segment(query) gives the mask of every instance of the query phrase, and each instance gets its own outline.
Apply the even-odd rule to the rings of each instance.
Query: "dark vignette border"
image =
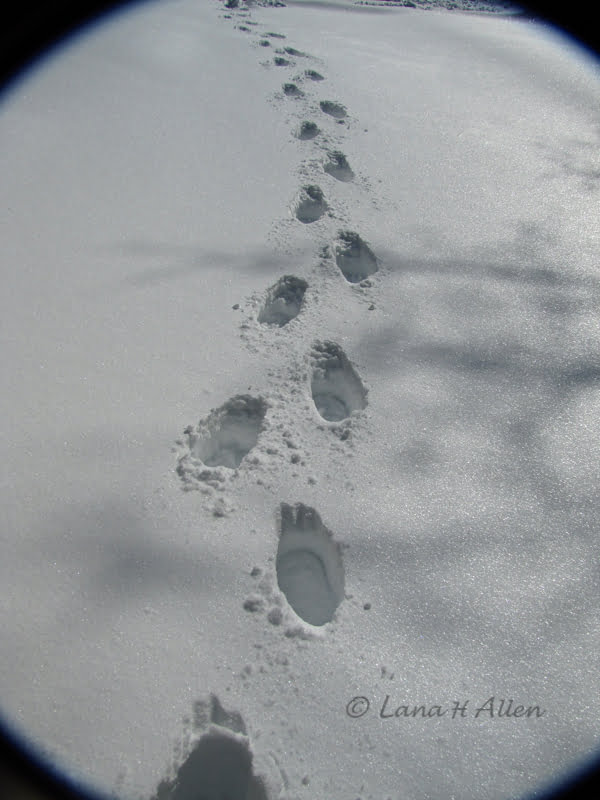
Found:
[[[55,46],[87,25],[120,8],[144,0],[131,0],[127,2],[112,0],[30,0],[23,2],[9,0],[0,15],[0,103],[2,99],[2,90],[6,89],[40,58]],[[61,774],[51,763],[47,762],[25,741],[18,738],[0,718],[0,799],[5,800],[108,800]],[[600,57],[600,29],[597,24],[597,5],[584,0],[553,2],[538,0],[527,0],[518,4],[523,8],[523,14],[537,21],[554,25],[573,37],[583,47]],[[575,800],[593,793],[600,797],[600,754],[597,759],[559,784],[554,783],[546,793],[540,789],[522,800]]]

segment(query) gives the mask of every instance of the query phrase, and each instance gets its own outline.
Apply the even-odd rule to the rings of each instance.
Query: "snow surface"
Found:
[[[0,111],[3,282],[2,503],[0,686],[3,713],[67,770],[120,797],[204,800],[510,798],[547,783],[599,747],[600,641],[598,532],[600,419],[600,138],[598,65],[551,30],[515,17],[316,1],[226,9],[219,0],[175,0],[136,5],[53,51],[5,94]]]

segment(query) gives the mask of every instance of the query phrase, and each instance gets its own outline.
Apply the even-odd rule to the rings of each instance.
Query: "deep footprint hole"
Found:
[[[153,800],[243,800],[269,800],[262,780],[253,774],[252,754],[247,743],[225,731],[221,732],[213,729],[200,739],[179,769],[174,781],[163,781],[159,786]]]

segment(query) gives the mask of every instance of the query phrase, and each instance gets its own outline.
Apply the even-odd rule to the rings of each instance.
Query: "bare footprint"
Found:
[[[367,244],[358,233],[347,230],[340,230],[334,246],[334,251],[336,263],[346,280],[352,283],[358,283],[378,271],[377,259]]]
[[[232,469],[238,468],[245,457],[256,444],[262,428],[267,408],[265,401],[261,397],[256,398],[249,395],[237,395],[215,410],[194,429],[187,429],[188,443],[190,455],[209,467],[224,467]]]
[[[338,180],[344,182],[349,182],[353,180],[354,174],[348,163],[347,159],[343,152],[336,150],[328,153],[328,160],[324,165],[324,171]]]
[[[311,69],[304,70],[305,77],[311,80],[316,81],[320,81],[324,80],[324,76],[315,70]]]
[[[321,110],[325,113],[337,119],[344,119],[347,115],[347,111],[345,107],[341,104],[334,101],[326,100],[319,103]]]
[[[302,307],[306,290],[309,286],[305,280],[287,274],[279,280],[268,290],[267,297],[258,317],[258,321],[264,324],[276,325],[282,328],[298,315]]]
[[[329,341],[315,343],[312,351],[313,367],[311,382],[311,392],[316,409],[322,418],[330,422],[336,422],[348,418],[355,411],[364,409],[367,405],[367,392],[354,368],[340,346]]]
[[[310,140],[316,137],[320,133],[320,129],[318,127],[315,122],[309,121],[303,121],[298,127],[295,131],[294,134],[298,139],[303,140]]]
[[[299,198],[296,204],[295,213],[298,220],[305,224],[309,224],[318,220],[326,213],[328,206],[326,202],[322,191],[318,185],[306,185],[302,187]]]
[[[289,604],[298,616],[310,625],[320,626],[332,620],[336,610],[344,597],[344,571],[340,548],[314,508],[298,503],[294,506],[282,503],[280,510],[280,535],[276,561],[277,581]]]

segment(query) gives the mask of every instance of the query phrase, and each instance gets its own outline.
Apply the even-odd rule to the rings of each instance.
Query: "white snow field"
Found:
[[[164,0],[131,6],[57,48],[12,86],[0,102],[3,387],[1,395],[0,697],[3,716],[71,774],[118,798],[175,800],[509,800],[548,785],[600,749],[599,521],[600,517],[600,74],[598,64],[556,32],[519,16],[312,0],[228,8],[219,0]]]

